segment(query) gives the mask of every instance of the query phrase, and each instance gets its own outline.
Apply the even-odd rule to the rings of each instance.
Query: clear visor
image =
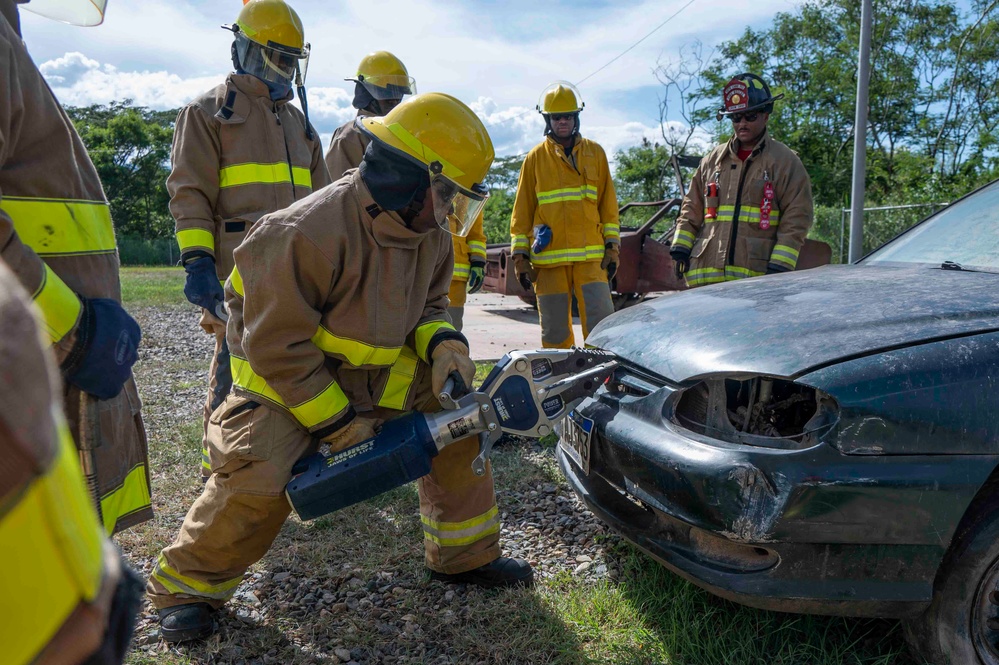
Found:
[[[445,176],[435,171],[432,165],[430,171],[431,189],[436,221],[443,229],[456,236],[465,237],[480,214],[483,210],[489,195],[484,189],[481,193],[468,192]]]
[[[33,0],[27,4],[20,6],[24,9],[42,16],[78,26],[94,26],[99,25],[103,22],[106,0]]]
[[[276,47],[266,47],[256,43],[241,34],[236,34],[237,52],[242,69],[249,74],[268,82],[279,83],[297,82],[299,84],[304,84],[311,49],[307,43],[301,51]],[[295,79],[301,71],[300,81]],[[304,61],[299,65],[299,60]]]
[[[411,77],[402,75],[385,75],[381,76],[361,76],[357,79],[374,99],[379,100],[401,99],[407,95],[413,95],[417,93],[415,79]]]

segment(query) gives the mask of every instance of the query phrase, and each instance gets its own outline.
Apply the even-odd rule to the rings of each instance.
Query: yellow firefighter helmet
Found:
[[[355,78],[344,80],[359,82],[375,100],[401,99],[406,95],[417,94],[415,80],[409,74],[401,60],[391,53],[386,51],[378,51],[366,55],[359,64]]]
[[[548,86],[542,93],[537,108],[539,112],[546,115],[551,114],[579,113],[585,105],[577,88],[572,84],[566,81],[558,81]]]

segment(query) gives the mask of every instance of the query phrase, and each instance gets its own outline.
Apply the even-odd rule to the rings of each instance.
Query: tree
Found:
[[[156,111],[132,105],[131,99],[106,105],[93,105],[86,107],[67,107],[67,112],[80,134],[100,177],[110,204],[113,221],[118,234],[146,238],[168,237],[174,234],[174,222],[168,208],[169,197],[166,186],[176,111]]]
[[[517,155],[497,158],[487,176],[485,184],[491,192],[484,211],[484,228],[488,243],[510,243],[510,223],[518,180],[525,155]]]

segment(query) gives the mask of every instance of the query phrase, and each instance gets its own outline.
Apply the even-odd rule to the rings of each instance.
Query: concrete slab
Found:
[[[540,324],[537,311],[516,297],[482,292],[468,296],[464,313],[463,333],[469,340],[471,357],[475,360],[486,361],[496,361],[510,350],[537,349],[542,348]],[[578,318],[574,318],[575,343],[581,346],[583,342],[582,331]]]

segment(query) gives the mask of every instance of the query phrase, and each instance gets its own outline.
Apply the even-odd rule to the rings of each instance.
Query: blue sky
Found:
[[[405,62],[420,91],[444,91],[470,104],[488,126],[499,156],[524,152],[540,140],[542,121],[534,109],[540,92],[554,80],[580,81],[621,53],[686,4],[687,0],[613,2],[601,0],[487,2],[483,0],[292,0],[292,4],[303,19],[313,55],[307,81],[312,119],[326,142],[336,127],[352,117],[352,83],[345,82],[365,53],[390,49]],[[94,29],[63,26],[22,11],[23,33],[33,56],[63,104],[82,105],[131,98],[138,104],[160,109],[179,107],[222,80],[230,69],[229,46],[232,37],[218,26],[232,21],[242,6],[240,0],[110,0],[105,24]],[[680,47],[699,39],[707,48],[739,35],[747,26],[762,27],[779,11],[794,10],[791,0],[759,0],[751,5],[743,0],[697,0],[688,8],[637,47],[579,86],[587,105],[582,116],[583,134],[600,142],[610,153],[659,135],[657,99],[660,89],[652,72],[658,62],[676,58]]]

